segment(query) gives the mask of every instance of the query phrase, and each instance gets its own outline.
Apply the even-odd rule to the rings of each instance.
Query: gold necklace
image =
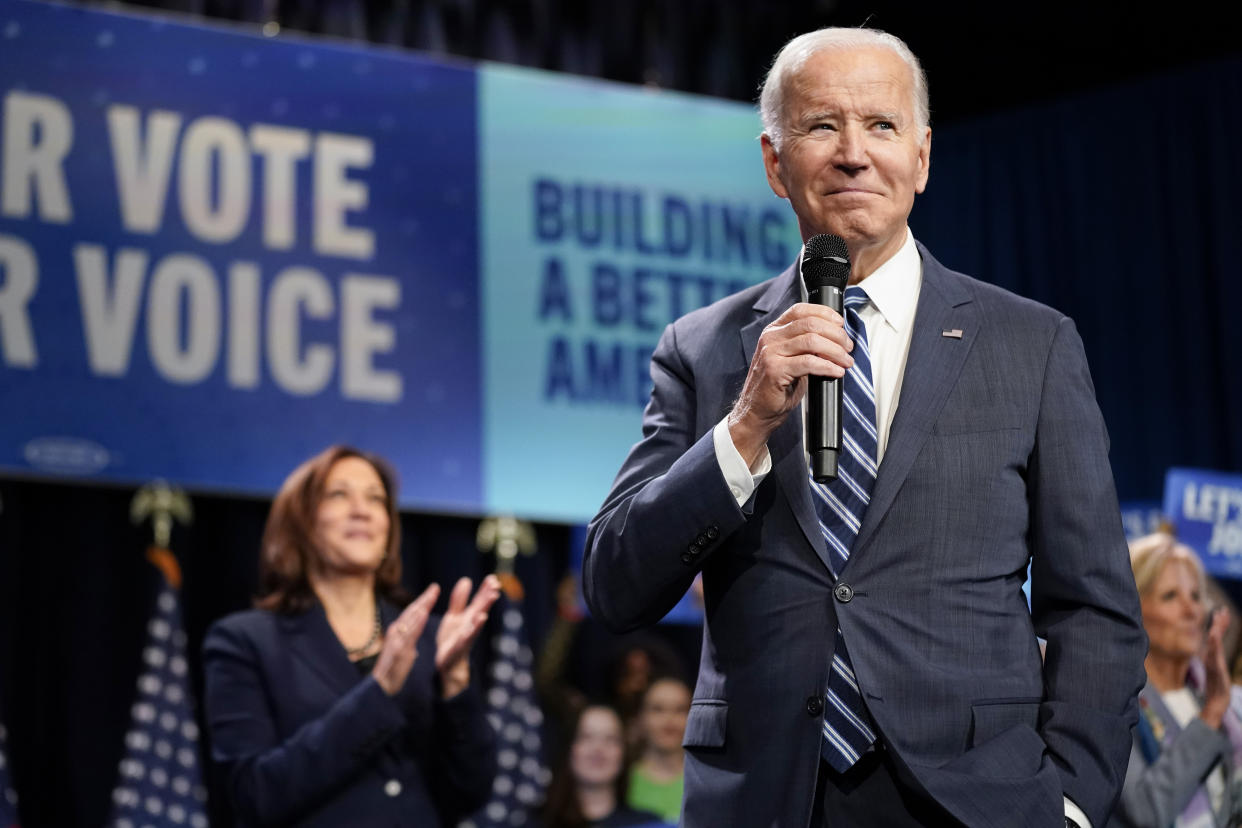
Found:
[[[346,648],[347,656],[351,658],[363,655],[377,643],[382,633],[382,625],[379,605],[377,600],[375,610],[375,617],[374,626],[370,638],[361,646],[354,648]]]

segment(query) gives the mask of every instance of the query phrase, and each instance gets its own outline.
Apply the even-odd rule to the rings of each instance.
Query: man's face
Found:
[[[804,240],[823,232],[845,238],[858,274],[861,256],[864,276],[901,247],[915,194],[924,191],[929,171],[930,128],[918,129],[913,112],[912,78],[908,66],[889,48],[830,49],[813,55],[799,72],[789,78],[784,93],[784,138],[779,152],[765,134],[762,141],[767,178],[776,195],[791,201]]]

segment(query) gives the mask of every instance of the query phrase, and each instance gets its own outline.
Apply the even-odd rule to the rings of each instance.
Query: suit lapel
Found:
[[[772,463],[772,471],[785,493],[797,521],[807,540],[827,567],[827,550],[820,529],[809,487],[808,467],[803,447],[803,428],[801,408],[791,413],[769,438],[768,448]],[[780,275],[754,305],[758,318],[741,330],[745,362],[749,366],[764,328],[800,299],[801,294],[797,282],[797,268],[795,264]]]
[[[296,657],[324,682],[333,700],[345,695],[357,687],[361,679],[358,669],[350,660],[327,620],[321,604],[317,604],[301,615],[284,617],[282,621],[288,634],[289,647]],[[375,755],[382,773],[389,774],[396,772],[396,763],[390,747],[386,747]],[[413,693],[414,677],[420,666],[417,660],[404,686],[398,695],[398,702],[408,709],[408,700]],[[386,629],[401,611],[386,601],[381,601],[380,608],[382,627]]]
[[[923,280],[898,405],[891,428],[888,445],[850,559],[851,563],[865,549],[903,484],[954,384],[980,330],[982,322],[971,294],[919,244],[918,248],[923,262]],[[961,331],[960,338],[943,336],[944,331]]]
[[[359,682],[358,670],[349,660],[343,648],[329,624],[322,606],[317,603],[312,608],[298,615],[284,617],[281,622],[289,633],[289,645],[295,656],[321,678],[334,695],[344,695]]]

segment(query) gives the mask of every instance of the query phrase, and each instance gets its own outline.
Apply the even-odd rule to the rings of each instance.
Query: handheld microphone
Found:
[[[807,407],[807,448],[810,454],[812,475],[817,482],[826,483],[836,478],[842,438],[842,392],[841,379],[812,375],[808,377]],[[819,234],[808,240],[804,249],[801,271],[808,294],[808,302],[831,308],[843,314],[843,298],[850,274],[850,261],[845,241],[839,235]]]

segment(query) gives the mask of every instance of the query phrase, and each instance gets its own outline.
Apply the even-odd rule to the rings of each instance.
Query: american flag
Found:
[[[6,756],[6,747],[7,733],[4,726],[0,723],[0,828],[17,828],[18,824],[17,807],[17,797],[11,783]]]
[[[550,779],[550,772],[542,760],[542,714],[535,697],[532,673],[533,656],[527,637],[522,613],[518,605],[502,594],[496,608],[502,621],[501,629],[491,640],[492,656],[486,700],[489,720],[497,735],[498,769],[490,801],[469,819],[461,823],[459,828],[497,828],[534,823],[534,813],[542,803],[544,791]]]
[[[126,753],[120,764],[118,780],[113,792],[113,812],[109,824],[115,828],[165,828],[169,826],[208,827],[205,811],[206,793],[199,767],[199,735],[186,660],[186,641],[177,592],[163,577],[154,610],[149,621],[143,655],[143,670],[137,682],[138,695],[131,709],[131,724],[125,738]]]

